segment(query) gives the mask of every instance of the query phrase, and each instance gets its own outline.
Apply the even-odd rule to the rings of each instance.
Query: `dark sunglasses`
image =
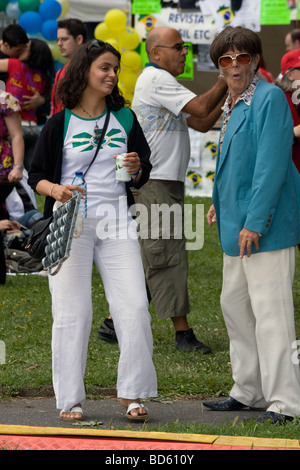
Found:
[[[102,48],[110,43],[104,42],[105,41],[95,39],[88,45],[86,49],[86,50],[87,55],[93,47],[98,48]]]
[[[155,47],[163,48],[167,48],[175,50],[179,52],[181,52],[183,49],[188,50],[189,46],[185,44],[175,44],[174,46],[170,46],[156,45]]]
[[[247,65],[251,63],[252,59],[249,53],[239,53],[234,56],[230,55],[226,55],[222,56],[218,59],[219,66],[223,68],[227,68],[233,65],[233,60],[236,60],[239,64],[243,65]]]

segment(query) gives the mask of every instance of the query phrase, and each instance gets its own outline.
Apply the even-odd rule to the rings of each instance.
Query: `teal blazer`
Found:
[[[218,151],[213,195],[213,203],[216,211],[220,242],[223,251],[230,256],[239,256],[238,238],[243,227],[261,234],[259,252],[271,251],[296,246],[300,241],[300,176],[292,161],[293,123],[290,110],[284,93],[277,86],[261,80],[255,90],[250,106],[241,101],[234,107],[226,129],[221,154]],[[253,243],[252,253],[258,252]]]

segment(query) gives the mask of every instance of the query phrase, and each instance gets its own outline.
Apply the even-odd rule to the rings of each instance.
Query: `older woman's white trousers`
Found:
[[[157,384],[156,375],[152,360],[153,342],[143,267],[140,254],[140,248],[138,240],[128,236],[120,239],[99,239],[97,235],[97,219],[85,219],[82,236],[73,240],[70,256],[65,262],[57,275],[48,277],[52,296],[53,327],[52,338],[53,385],[59,409],[69,409],[76,404],[85,402],[84,378],[89,338],[91,329],[93,309],[91,292],[93,260],[101,276],[111,316],[112,315],[120,349],[117,386],[118,397],[131,399],[157,396]],[[99,353],[99,364],[101,358]]]
[[[223,286],[221,298],[221,304],[230,340],[231,361],[234,383],[230,396],[248,406],[259,407],[263,405],[270,411],[285,414],[291,416],[300,416],[300,384],[299,363],[295,354],[296,343],[292,286],[293,285],[295,248],[281,250],[255,254],[248,258],[230,257],[224,254],[223,281]]]

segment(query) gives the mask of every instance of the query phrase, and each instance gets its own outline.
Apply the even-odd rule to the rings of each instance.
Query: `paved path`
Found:
[[[254,419],[262,412],[244,409],[246,410],[234,412],[216,412],[209,410],[203,406],[200,400],[172,400],[164,402],[154,401],[149,401],[145,403],[149,410],[149,420],[146,424],[148,430],[169,423],[205,423],[217,425],[224,423],[233,423],[236,419],[238,423],[245,418],[253,417]],[[15,425],[32,426],[55,427],[67,427],[74,426],[71,422],[59,420],[59,412],[56,407],[54,398],[16,398],[9,401],[0,401],[0,425]],[[84,410],[84,419],[81,425],[87,426],[89,422],[98,425],[98,429],[123,429],[127,426],[134,430],[138,430],[142,428],[143,424],[139,422],[129,421],[125,416],[125,408],[120,407],[118,399],[112,398],[106,398],[98,400],[88,400],[85,405]]]

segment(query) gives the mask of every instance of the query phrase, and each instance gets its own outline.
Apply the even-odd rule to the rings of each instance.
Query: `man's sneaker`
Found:
[[[203,354],[210,354],[211,352],[211,348],[198,341],[194,333],[192,328],[188,329],[190,330],[178,332],[176,334],[175,341],[175,345],[176,349],[181,350],[185,352],[195,352],[193,351],[199,352]]]
[[[110,343],[116,343],[118,342],[114,327],[113,320],[106,318],[102,324],[101,325],[98,331],[98,338],[101,340],[106,341]]]

